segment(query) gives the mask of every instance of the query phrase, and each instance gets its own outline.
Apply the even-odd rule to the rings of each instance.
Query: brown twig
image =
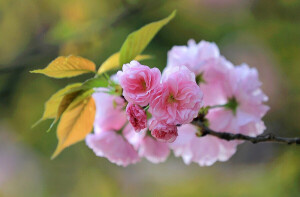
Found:
[[[201,136],[211,135],[227,141],[237,140],[241,140],[248,141],[254,144],[264,142],[273,142],[287,144],[289,145],[294,144],[300,145],[300,139],[299,137],[289,138],[277,136],[271,133],[269,134],[257,135],[259,136],[253,137],[241,134],[235,134],[228,132],[218,132],[211,129],[207,127],[203,124],[201,120],[197,119],[195,119],[192,123],[192,124],[201,128]]]

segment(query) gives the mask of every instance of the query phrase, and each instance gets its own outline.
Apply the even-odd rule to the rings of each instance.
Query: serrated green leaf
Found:
[[[133,32],[129,34],[127,38],[123,44],[120,50],[120,54],[119,65],[122,65],[129,62],[142,52],[153,38],[162,27],[166,25],[169,21],[173,19],[176,14],[176,11],[173,11],[167,18],[154,22],[151,23],[144,26],[138,30]]]

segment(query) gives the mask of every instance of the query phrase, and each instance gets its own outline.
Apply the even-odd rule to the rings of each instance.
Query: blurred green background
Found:
[[[271,132],[284,136],[300,136],[300,125],[299,120],[300,104],[300,0],[157,0],[153,1],[135,0],[0,0],[0,163],[0,197],[37,196],[54,197],[67,196],[124,196],[128,197],[143,196],[255,196],[300,196],[300,147],[275,144],[263,144],[253,145],[249,143],[242,144],[231,160],[224,163],[217,163],[211,167],[199,167],[196,163],[186,167],[181,159],[171,156],[166,163],[155,165],[145,161],[125,168],[116,166],[103,158],[96,157],[90,149],[82,142],[66,150],[56,159],[51,162],[50,157],[57,144],[55,128],[49,134],[45,132],[51,121],[46,121],[33,129],[29,127],[41,117],[43,110],[43,104],[51,94],[67,84],[76,81],[80,81],[92,76],[86,75],[73,79],[56,80],[37,74],[29,74],[29,70],[45,67],[48,63],[59,55],[78,55],[91,59],[99,65],[110,55],[118,50],[128,34],[147,23],[165,17],[174,9],[178,10],[176,18],[159,33],[144,53],[155,55],[154,59],[144,62],[149,65],[163,68],[166,63],[167,51],[174,45],[184,45],[191,38],[216,42],[223,54],[236,65],[245,62],[259,70],[260,78],[263,82],[263,89],[269,97],[271,109],[264,120],[268,128],[266,132]]]

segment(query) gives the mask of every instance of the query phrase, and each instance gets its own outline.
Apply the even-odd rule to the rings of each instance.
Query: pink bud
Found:
[[[165,142],[170,142],[168,143],[174,142],[178,135],[177,130],[177,129],[176,125],[169,125],[156,121],[158,120],[153,120],[150,125],[149,128],[153,137],[155,137],[158,141]]]
[[[131,124],[134,128],[136,132],[138,132],[142,129],[143,129],[147,127],[147,117],[146,113],[143,108],[142,108],[138,105],[132,103],[128,103],[126,110],[127,118]]]

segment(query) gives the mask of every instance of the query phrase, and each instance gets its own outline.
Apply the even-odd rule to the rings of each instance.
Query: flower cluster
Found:
[[[182,158],[186,164],[193,162],[203,165],[211,165],[217,161],[227,161],[236,151],[236,147],[242,141],[234,141],[230,142],[211,136],[197,137],[198,129],[190,123],[197,117],[201,108],[209,109],[205,117],[206,121],[210,128],[218,132],[231,132],[254,136],[261,134],[265,128],[262,118],[269,108],[262,103],[268,100],[260,88],[261,84],[258,78],[257,70],[245,64],[235,66],[221,55],[216,44],[203,41],[197,44],[194,40],[190,40],[187,46],[174,46],[168,53],[168,60],[167,65],[162,74],[157,68],[150,68],[135,61],[123,65],[123,70],[118,72],[115,77],[123,91],[122,95],[109,95],[106,90],[98,89],[93,96],[96,102],[96,118],[94,123],[95,133],[87,136],[86,141],[88,146],[94,151],[97,156],[105,157],[114,163],[124,166],[137,162],[143,157],[154,163],[165,161],[172,149],[175,155]]]
[[[114,163],[124,166],[138,162],[142,156],[150,161],[156,163],[165,161],[168,156],[170,151],[167,143],[159,142],[147,134],[147,129],[142,129],[139,133],[135,132],[136,127],[134,127],[130,124],[127,123],[126,112],[123,110],[126,104],[123,98],[105,93],[101,88],[97,93],[94,93],[93,97],[96,102],[96,118],[94,124],[94,134],[89,134],[86,138],[86,143],[95,153],[98,157],[105,157]]]
[[[136,131],[146,128],[147,116],[145,111],[142,107],[148,106],[153,119],[150,124],[149,128],[153,137],[162,142],[174,142],[178,134],[176,125],[180,125],[189,123],[197,116],[202,104],[203,94],[196,82],[194,73],[184,66],[175,66],[165,70],[161,78],[160,71],[156,68],[151,69],[147,66],[141,65],[138,61],[133,61],[123,66],[123,70],[118,72],[117,75],[121,86],[123,90],[123,94],[128,104],[126,110],[129,122],[130,122]]]
[[[262,104],[268,99],[260,88],[261,83],[258,79],[258,74],[256,69],[250,68],[246,64],[235,66],[218,53],[219,51],[215,44],[204,42],[197,44],[191,39],[188,47],[175,47],[169,52],[168,61],[173,63],[168,65],[168,67],[174,67],[180,64],[184,60],[188,61],[189,68],[195,71],[201,78],[199,85],[204,94],[204,106],[222,106],[224,107],[211,108],[206,117],[208,120],[210,128],[216,131],[220,131],[238,133],[254,136],[261,134],[265,128],[264,124],[261,120],[269,108]],[[236,151],[236,147],[240,142],[236,141],[230,142],[211,136],[206,136],[201,138],[194,136],[197,129],[194,125],[185,125],[179,128],[179,138],[170,146],[173,150],[176,156],[181,156],[185,163],[195,162],[201,165],[211,165],[217,161],[227,161]],[[206,56],[204,51],[209,51],[211,55],[206,54]]]

